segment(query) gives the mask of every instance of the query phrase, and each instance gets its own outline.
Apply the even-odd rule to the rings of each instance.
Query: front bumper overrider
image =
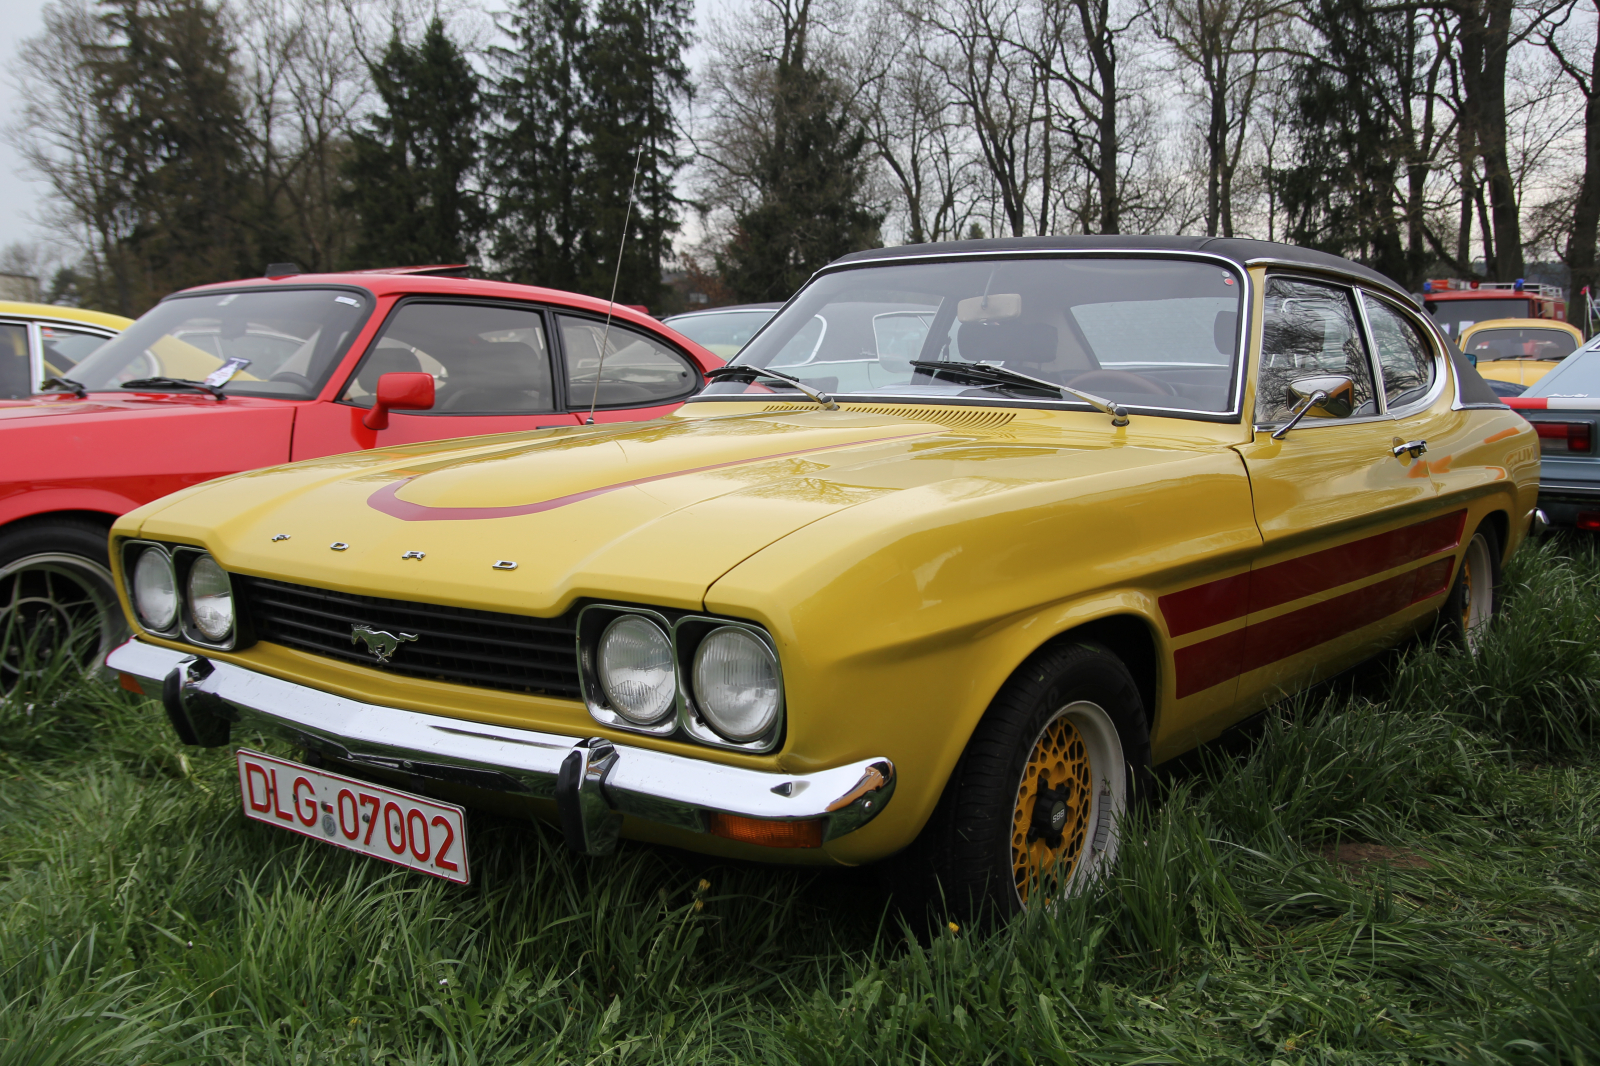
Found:
[[[159,692],[181,740],[208,746],[227,744],[233,727],[277,737],[322,759],[519,797],[555,801],[566,843],[581,854],[606,854],[614,848],[624,816],[708,835],[717,816],[778,822],[821,822],[823,843],[858,829],[881,813],[894,792],[895,770],[888,759],[867,759],[813,773],[794,775],[742,768],[600,739],[578,738],[420,713],[346,698],[193,653],[160,647],[132,638],[109,654],[107,666],[139,679],[146,694]]]

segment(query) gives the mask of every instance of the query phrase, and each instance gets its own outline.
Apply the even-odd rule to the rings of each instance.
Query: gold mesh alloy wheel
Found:
[[[1059,895],[1062,887],[1071,881],[1088,842],[1095,805],[1095,769],[1083,735],[1064,708],[1046,725],[1036,740],[1024,766],[1013,810],[1011,849],[1016,890],[1024,905],[1036,887],[1048,898]]]

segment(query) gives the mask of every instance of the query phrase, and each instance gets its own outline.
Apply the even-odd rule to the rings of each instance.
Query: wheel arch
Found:
[[[1035,652],[1065,642],[1092,641],[1103,645],[1123,663],[1133,677],[1145,709],[1148,727],[1154,732],[1161,685],[1159,641],[1156,631],[1149,619],[1134,613],[1121,613],[1109,615],[1079,624],[1059,634],[1040,646]]]
[[[1487,526],[1495,532],[1499,549],[1499,562],[1502,564],[1508,560],[1513,548],[1510,539],[1510,519],[1509,512],[1496,508],[1488,512],[1478,523],[1478,527]]]
[[[64,510],[34,512],[11,519],[0,525],[0,532],[4,532],[20,527],[47,524],[59,520],[90,522],[104,527],[108,534],[111,527],[118,517],[117,513],[107,511],[90,509],[68,509]]]

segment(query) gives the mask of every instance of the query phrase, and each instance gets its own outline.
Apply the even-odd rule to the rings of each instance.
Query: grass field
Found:
[[[242,819],[231,754],[178,746],[156,705],[104,687],[63,685],[0,705],[0,1063],[830,1063],[1351,1062],[1600,1063],[1600,663],[1600,558],[1586,539],[1526,549],[1508,571],[1509,605],[1477,660],[1423,646],[1275,713],[1260,727],[1163,775],[1163,802],[1130,824],[1117,875],[1096,891],[992,932],[947,928],[918,942],[889,914],[871,871],[808,873],[727,864],[625,843],[613,859],[578,860],[545,827],[475,816],[471,826],[475,884],[453,888]]]

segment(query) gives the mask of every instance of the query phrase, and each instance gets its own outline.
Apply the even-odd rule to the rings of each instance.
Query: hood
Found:
[[[952,465],[1010,457],[1037,463],[1046,452],[1061,472],[1129,462],[1148,463],[1191,450],[1117,448],[1102,421],[1080,434],[1042,426],[1052,445],[1023,444],[1002,418],[962,416],[949,426],[901,412],[794,412],[670,418],[639,424],[543,431],[405,447],[333,457],[237,475],[155,503],[125,518],[118,530],[205,544],[228,570],[353,592],[542,615],[558,614],[579,597],[613,598],[700,610],[706,589],[731,568],[783,536],[840,510],[952,477]],[[1084,460],[1061,467],[1063,452]]]

